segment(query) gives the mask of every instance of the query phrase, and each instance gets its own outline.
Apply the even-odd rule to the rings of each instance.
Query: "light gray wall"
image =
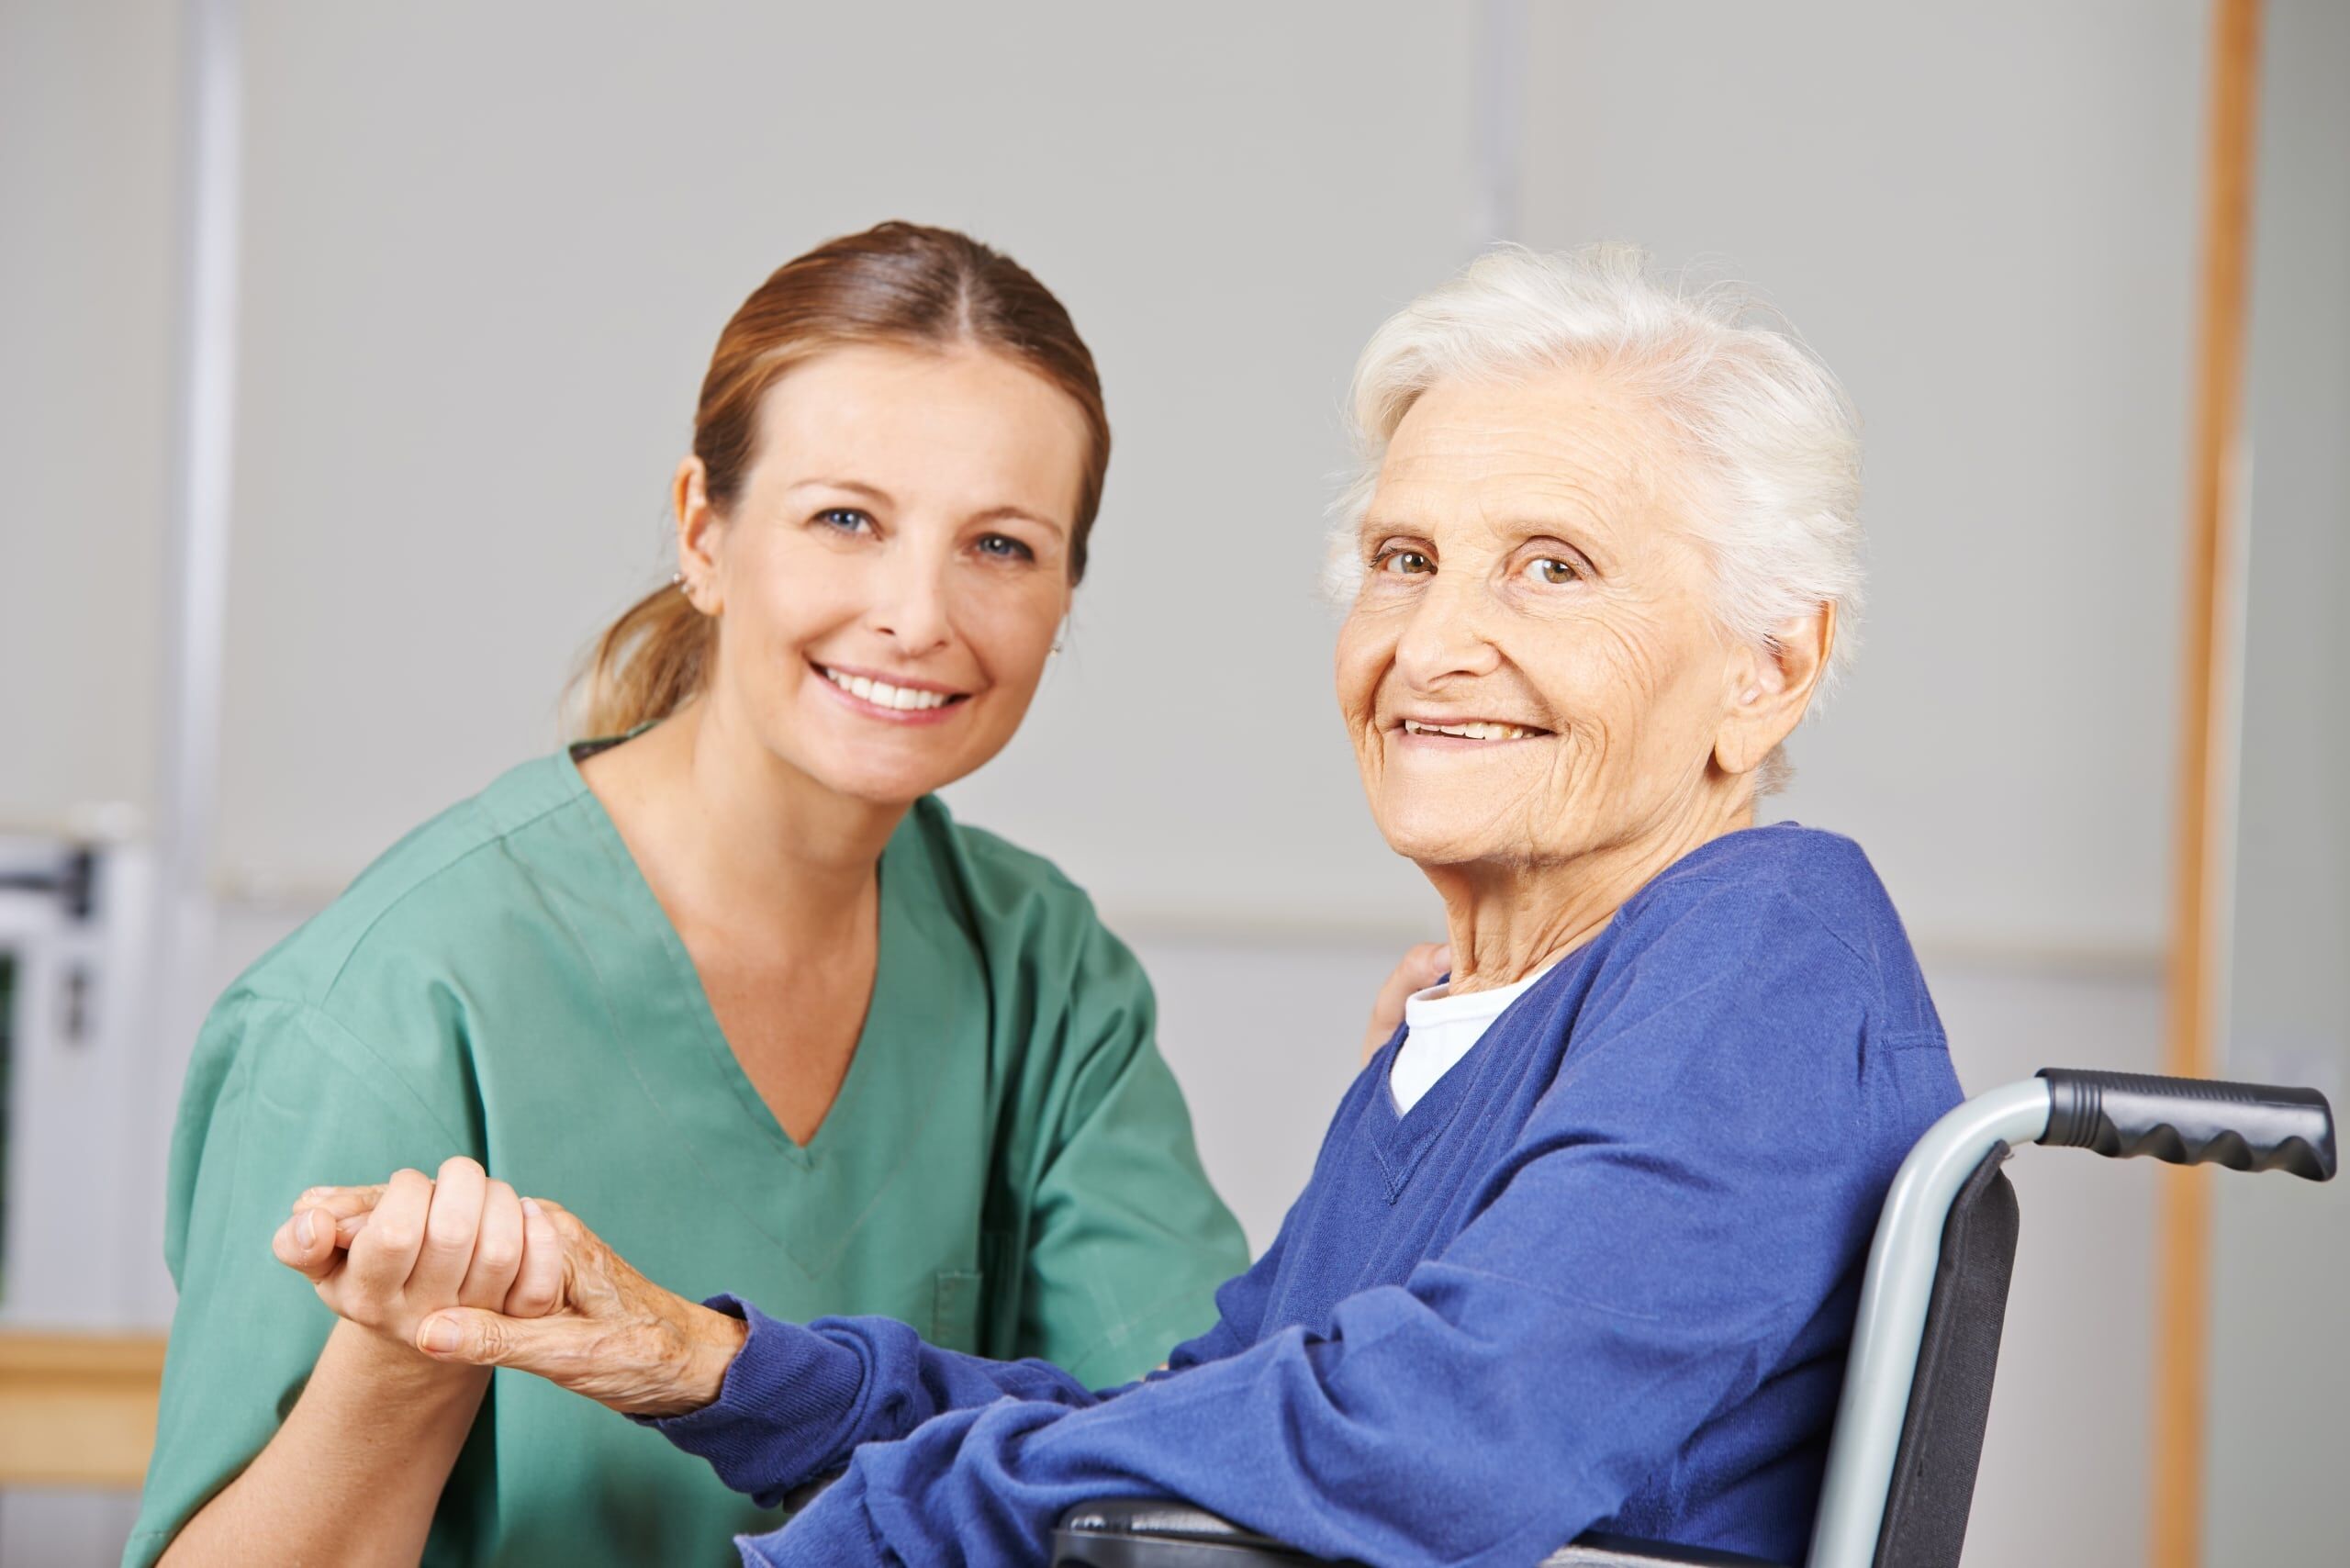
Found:
[[[572,657],[619,606],[660,578],[661,510],[710,344],[737,301],[774,265],[822,237],[894,215],[963,226],[1002,243],[1063,296],[1102,363],[1118,449],[1072,644],[1012,753],[954,796],[970,813],[1067,858],[1111,902],[1218,917],[1241,884],[1259,909],[1316,918],[1418,896],[1345,801],[1356,788],[1326,691],[1326,625],[1311,600],[1325,476],[1339,457],[1332,412],[1353,352],[1370,323],[1470,252],[1470,7],[1214,5],[1164,17],[1082,6],[925,10],[914,52],[892,7],[424,6],[359,8],[262,5],[252,18],[247,318],[221,857],[234,873],[306,884],[341,879],[413,820],[554,739],[554,699]]]
[[[2340,597],[2350,572],[2350,10],[2331,0],[2271,0],[2265,25],[2247,413],[2250,454],[2232,971],[2227,1020],[2228,1076],[2317,1084],[2343,1109],[2350,1084],[2350,828],[2344,825],[2344,780],[2350,778],[2350,644]],[[2268,1178],[2223,1180],[2216,1194],[2206,1560],[2215,1562],[2341,1561],[2350,1545],[2350,1494],[2342,1486],[2344,1411],[2350,1410],[2350,1339],[2342,1329],[2350,1290],[2350,1186]]]
[[[1330,626],[1312,587],[1346,370],[1372,324],[1471,252],[1486,202],[1475,139],[1494,85],[1475,71],[1482,7],[1221,5],[1158,28],[1098,7],[940,8],[910,54],[887,11],[802,7],[327,6],[250,6],[245,312],[219,863],[232,884],[330,889],[420,816],[554,739],[556,696],[576,655],[613,610],[659,577],[660,508],[706,348],[731,306],[773,263],[825,233],[902,212],[997,237],[1064,293],[1103,360],[1120,449],[1074,640],[1013,751],[954,794],[960,808],[1065,858],[1117,916],[1173,929],[1229,921],[1237,885],[1257,929],[1409,931],[1429,918],[1418,882],[1382,853],[1361,811],[1326,687]],[[2199,36],[2188,2],[1919,10],[1824,0],[1800,8],[1532,6],[1524,20],[1521,237],[1546,245],[1631,235],[1673,262],[1709,253],[1772,290],[1850,381],[1868,420],[1876,601],[1856,679],[1801,745],[1790,811],[1860,833],[1929,939],[1974,949],[2144,954],[2159,935]],[[79,800],[145,793],[154,657],[153,601],[168,245],[166,28],[48,19],[76,34],[10,58],[77,62],[95,85],[26,65],[42,141],[78,126],[97,180],[65,181],[12,150],[26,206],[77,244],[9,249],[8,309],[39,374],[8,379],[3,440],[37,491],[6,542],[4,652],[59,673],[0,690],[0,719],[39,744],[0,751],[0,815],[55,817]],[[133,0],[62,14],[138,20]],[[122,62],[92,52],[117,35],[140,40]]]
[[[1871,850],[1913,925],[1928,938],[2009,951],[2154,951],[2161,941],[2171,777],[2203,26],[2193,0],[1917,6],[1818,0],[1799,6],[1607,5],[1534,7],[1522,237],[1539,246],[1635,239],[1674,265],[1700,257],[1762,286],[1847,383],[1863,418],[1873,597],[1852,682],[1790,747],[1798,773],[1784,813],[1852,832]]]
[[[174,8],[163,0],[77,0],[76,4],[0,6],[0,473],[7,476],[5,521],[0,521],[0,823],[60,826],[93,802],[149,801],[155,752],[158,580],[166,474],[173,298],[175,55]]]

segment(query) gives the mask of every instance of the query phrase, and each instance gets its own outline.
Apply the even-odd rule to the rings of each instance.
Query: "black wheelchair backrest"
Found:
[[[1955,1568],[1960,1560],[1988,1415],[2018,1236],[2019,1207],[2012,1186],[2000,1168],[2010,1153],[2004,1142],[1985,1157],[1953,1203],[1948,1217],[1874,1568]]]

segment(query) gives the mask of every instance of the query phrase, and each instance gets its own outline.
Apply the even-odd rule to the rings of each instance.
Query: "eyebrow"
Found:
[[[1020,507],[1005,504],[983,510],[966,521],[982,522],[1012,520],[1025,521],[1046,529],[1058,537],[1066,538],[1069,531],[1067,524]],[[789,489],[818,487],[845,491],[865,497],[885,507],[895,506],[895,499],[888,492],[871,485],[854,480],[831,478],[812,478],[794,483]]]
[[[815,477],[796,482],[789,487],[792,490],[812,487],[819,487],[847,491],[866,497],[886,506],[895,504],[894,499],[889,493],[873,486],[854,480],[822,477]]]

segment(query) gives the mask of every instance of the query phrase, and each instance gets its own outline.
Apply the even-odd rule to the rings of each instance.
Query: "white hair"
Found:
[[[1751,291],[1729,283],[1698,287],[1657,274],[1644,252],[1625,244],[1599,244],[1550,255],[1510,245],[1492,251],[1391,318],[1372,335],[1357,366],[1350,400],[1360,470],[1335,508],[1327,581],[1336,595],[1351,598],[1364,571],[1357,536],[1391,438],[1418,397],[1446,378],[1509,379],[1572,364],[1602,372],[1660,414],[1679,449],[1675,474],[1689,524],[1713,561],[1717,620],[1731,633],[1767,647],[1776,628],[1830,604],[1837,619],[1834,654],[1822,685],[1851,658],[1863,587],[1858,419],[1834,375]]]

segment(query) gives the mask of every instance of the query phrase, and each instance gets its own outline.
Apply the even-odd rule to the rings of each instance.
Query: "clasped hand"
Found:
[[[435,1179],[408,1169],[375,1186],[312,1188],[302,1194],[272,1242],[277,1259],[309,1280],[322,1301],[341,1317],[442,1363],[508,1367],[539,1375],[626,1414],[653,1417],[679,1415],[712,1403],[746,1331],[742,1321],[687,1300],[643,1277],[559,1204],[522,1197],[467,1158],[445,1161]]]

